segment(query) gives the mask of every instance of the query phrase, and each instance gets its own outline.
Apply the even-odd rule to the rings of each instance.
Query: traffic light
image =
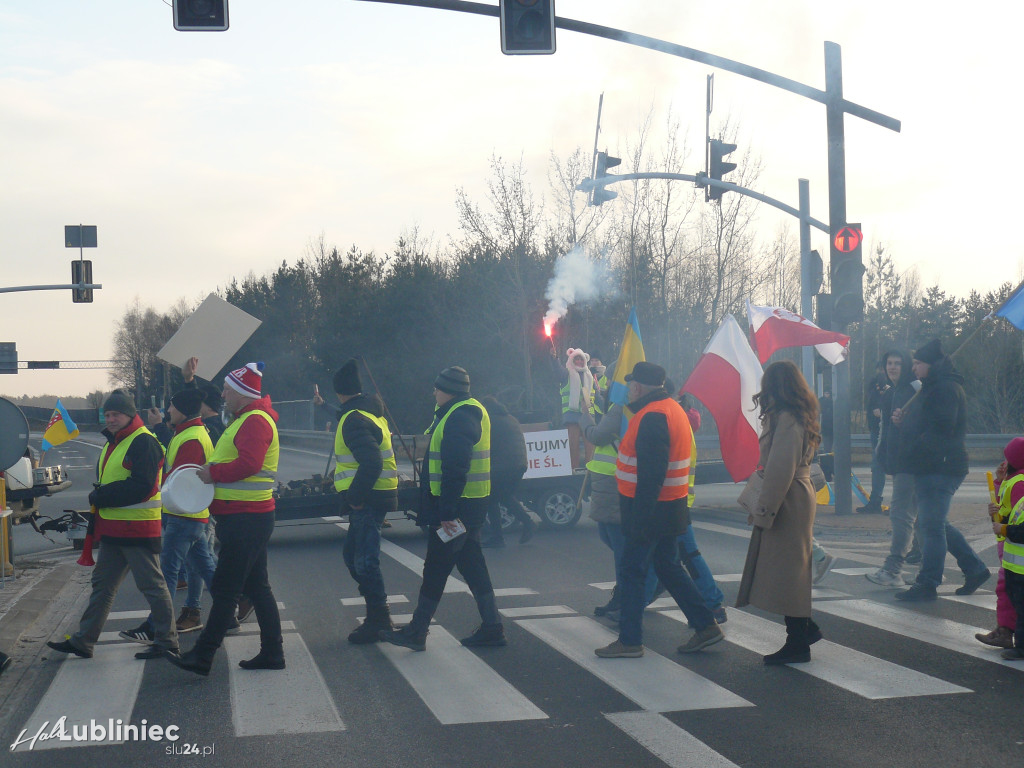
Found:
[[[721,181],[725,175],[736,169],[737,165],[734,163],[724,162],[724,157],[737,149],[737,145],[723,142],[715,139],[710,139],[709,178]],[[720,200],[725,190],[709,185],[706,188],[706,200]]]
[[[92,265],[91,260],[73,260],[71,264],[72,266],[72,283],[77,286],[80,285],[88,285],[92,284]],[[72,289],[72,297],[73,303],[93,303],[93,288],[78,288],[76,287]]]
[[[228,9],[228,0],[173,0],[173,14],[174,28],[179,31],[225,31],[229,28]]]
[[[833,297],[832,326],[831,330],[842,331],[848,324],[860,321],[864,314],[863,279],[865,268],[862,262],[862,232],[859,224],[845,224],[832,237],[830,269],[831,293]]]
[[[507,55],[526,54],[553,54],[556,48],[555,39],[555,17],[554,0],[499,0],[500,12],[501,44],[501,52]]]
[[[0,342],[0,374],[18,374],[18,354],[15,342]]]
[[[621,162],[620,158],[611,156],[604,152],[598,152],[595,174],[595,181],[598,181],[609,176],[608,169],[618,166]],[[594,187],[590,205],[598,206],[617,197],[617,193],[609,190],[605,187]]]

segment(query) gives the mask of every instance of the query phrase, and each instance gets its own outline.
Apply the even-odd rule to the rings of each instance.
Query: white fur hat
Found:
[[[573,358],[577,355],[582,355],[585,361],[585,364],[589,362],[590,358],[590,355],[586,353],[581,349],[577,349],[569,348],[566,353],[567,357],[567,364],[571,364]]]

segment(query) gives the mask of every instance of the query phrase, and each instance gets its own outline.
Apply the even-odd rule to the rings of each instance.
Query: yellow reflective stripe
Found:
[[[1011,544],[1008,540],[1004,545],[1002,564],[1005,569],[1024,575],[1024,546]]]
[[[393,470],[383,470],[380,474],[379,478],[384,479],[398,478],[399,476],[397,469]]]
[[[617,456],[609,454],[605,454],[595,451],[591,461],[596,461],[608,463],[613,465],[617,463]]]
[[[355,462],[355,457],[351,454],[335,454],[336,461],[339,463],[351,463]]]
[[[161,511],[158,505],[158,508],[134,509],[126,507],[118,508],[105,508],[99,510],[100,518],[108,520],[141,521],[159,520],[161,516]]]
[[[391,449],[386,450],[381,450],[381,458],[385,460],[394,458],[396,453]]]
[[[352,469],[348,470],[344,470],[340,473],[336,471],[335,476],[336,481],[341,479],[354,478],[357,473],[358,469]]]

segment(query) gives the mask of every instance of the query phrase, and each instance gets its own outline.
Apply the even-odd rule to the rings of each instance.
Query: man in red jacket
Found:
[[[107,439],[98,461],[98,481],[88,500],[96,510],[95,535],[102,543],[92,577],[92,595],[80,621],[79,631],[60,642],[47,642],[48,646],[59,652],[90,659],[118,589],[129,569],[141,593],[147,598],[152,614],[154,634],[153,646],[136,654],[139,659],[155,658],[166,653],[176,657],[178,645],[170,596],[159,563],[161,544],[161,512],[160,489],[164,452],[158,441],[142,422],[130,397],[120,389],[110,395],[103,405],[106,428],[103,432]]]
[[[198,473],[201,480],[216,486],[210,513],[217,519],[217,534],[221,547],[211,589],[213,602],[208,621],[193,649],[179,656],[167,655],[168,659],[177,666],[200,675],[208,675],[215,655],[227,631],[235,625],[235,612],[239,595],[243,593],[252,600],[260,628],[261,650],[257,657],[239,662],[243,669],[283,669],[285,665],[279,611],[268,579],[267,564],[267,546],[275,524],[273,493],[278,466],[279,444],[276,422],[277,414],[271,406],[270,397],[261,393],[263,363],[250,363],[227,374],[222,394],[225,405],[235,417],[217,443],[210,461]]]

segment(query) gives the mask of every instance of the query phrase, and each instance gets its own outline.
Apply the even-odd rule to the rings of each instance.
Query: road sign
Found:
[[[863,239],[863,234],[859,224],[848,224],[839,230],[834,239],[834,245],[837,250],[843,253],[852,253],[859,247]]]
[[[97,227],[94,225],[65,225],[65,247],[69,248],[78,247],[78,248],[97,247]]]

